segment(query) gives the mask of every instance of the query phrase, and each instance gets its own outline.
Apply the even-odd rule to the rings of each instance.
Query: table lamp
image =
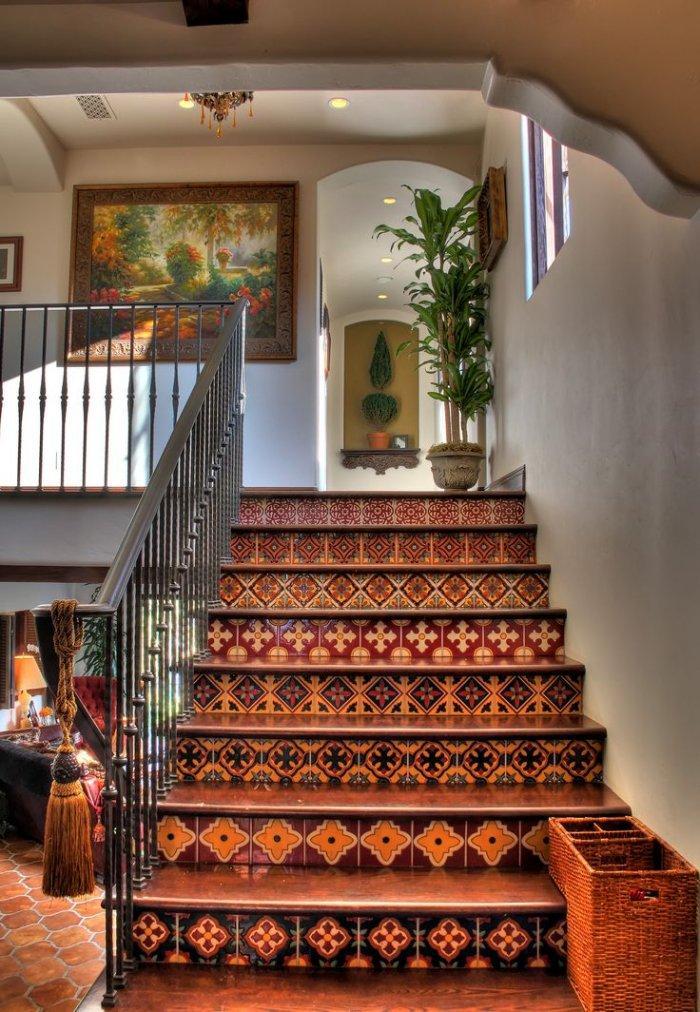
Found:
[[[28,720],[32,692],[42,692],[46,685],[43,675],[34,655],[28,653],[15,655],[13,665],[15,690],[17,694],[19,706],[19,726],[24,721]]]

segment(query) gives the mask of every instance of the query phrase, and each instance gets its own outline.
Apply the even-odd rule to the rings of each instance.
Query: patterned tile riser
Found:
[[[159,819],[158,836],[159,852],[163,860],[185,864],[270,865],[381,868],[504,868],[543,869],[549,861],[549,837],[547,818],[502,819],[481,817],[467,820],[450,817],[392,818],[309,817],[299,818],[276,816],[249,818],[237,816],[166,814]]]
[[[582,711],[582,676],[574,673],[560,673],[541,675],[524,672],[478,675],[414,674],[397,672],[373,674],[290,672],[283,669],[278,673],[252,674],[244,670],[228,673],[195,673],[194,702],[197,712],[244,713],[372,714],[440,714],[451,715],[577,713]]]
[[[385,565],[436,564],[523,564],[536,562],[536,541],[534,532],[484,532],[456,531],[450,532],[372,531],[322,532],[276,531],[268,530],[234,531],[231,540],[232,561],[242,564],[381,564]]]
[[[388,570],[384,572],[267,572],[263,571],[226,573],[220,578],[220,595],[224,605],[240,608],[419,608],[514,608],[545,607],[549,605],[548,572],[430,572],[420,573]]]
[[[486,524],[507,525],[524,523],[524,497],[465,498],[448,496],[428,497],[314,497],[255,496],[242,498],[239,522],[242,526],[304,526],[317,527],[322,525],[347,527],[379,525],[473,525]]]
[[[141,960],[224,964],[265,968],[312,967],[317,968],[398,969],[451,968],[520,970],[549,969],[564,972],[566,955],[566,924],[561,915],[513,914],[506,912],[490,917],[419,917],[386,915],[371,917],[329,914],[296,916],[264,913],[244,914],[198,911],[176,912],[135,908],[133,930],[136,956]]]
[[[481,783],[523,783],[598,782],[603,776],[603,741],[596,739],[499,739],[495,737],[481,740],[394,739],[304,739],[183,737],[178,740],[178,776],[182,780],[265,783],[336,783],[360,786],[369,783],[463,785]]]
[[[484,662],[500,657],[515,657],[524,662],[540,656],[564,658],[564,619],[559,617],[507,618],[383,618],[359,619],[345,616],[337,618],[252,618],[214,617],[210,620],[209,645],[211,653],[237,662],[258,657],[283,662],[287,657],[307,656],[318,662],[335,656],[362,662],[377,657],[398,664],[414,659],[448,663],[454,658],[471,658]]]

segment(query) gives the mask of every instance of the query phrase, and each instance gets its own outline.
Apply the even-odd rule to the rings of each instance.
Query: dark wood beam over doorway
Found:
[[[248,0],[182,0],[187,24],[190,27],[221,25],[245,24],[249,21]]]

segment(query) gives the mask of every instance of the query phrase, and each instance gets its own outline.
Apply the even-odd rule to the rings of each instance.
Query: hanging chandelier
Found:
[[[197,105],[201,108],[200,123],[204,124],[208,119],[208,128],[211,130],[215,122],[217,138],[222,136],[222,126],[232,112],[232,126],[236,128],[237,122],[236,110],[248,102],[248,116],[253,117],[253,110],[252,106],[254,94],[252,91],[232,91],[228,92],[186,93],[179,103],[182,108],[191,108]]]

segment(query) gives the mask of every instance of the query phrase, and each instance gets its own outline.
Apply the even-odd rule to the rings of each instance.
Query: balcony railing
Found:
[[[142,489],[147,483],[228,313],[232,313],[231,303],[212,302],[170,303],[58,304],[0,305],[0,492],[44,491],[80,492]]]

